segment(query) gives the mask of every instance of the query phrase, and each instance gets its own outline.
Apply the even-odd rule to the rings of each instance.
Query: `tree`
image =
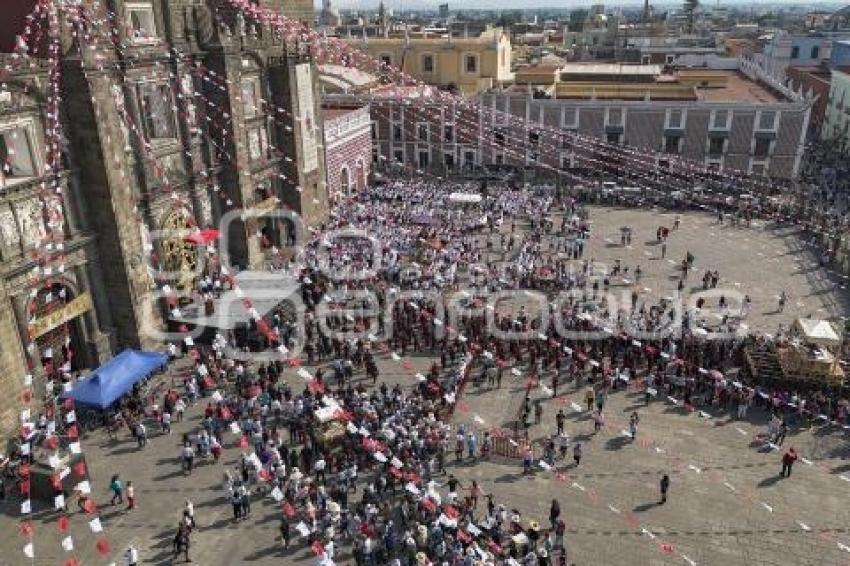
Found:
[[[699,0],[684,0],[683,7],[683,13],[685,14],[687,22],[687,29],[688,33],[693,33],[695,20],[696,12],[699,6]]]

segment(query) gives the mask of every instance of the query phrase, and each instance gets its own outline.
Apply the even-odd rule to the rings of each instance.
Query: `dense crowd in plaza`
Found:
[[[628,388],[643,391],[646,403],[670,397],[686,411],[714,405],[744,419],[751,406],[774,416],[764,442],[781,445],[790,425],[821,420],[848,425],[848,405],[838,392],[823,388],[795,392],[736,374],[745,345],[771,338],[735,332],[747,309],[715,304],[685,310],[678,321],[670,297],[654,299],[639,291],[640,265],[600,265],[584,251],[594,225],[579,195],[568,195],[547,186],[488,186],[391,179],[336,206],[330,222],[307,244],[298,276],[305,318],[283,305],[267,316],[265,332],[252,325],[253,340],[222,331],[210,344],[186,343],[170,347],[180,371],[180,386],[150,401],[138,396],[125,402],[109,428],[119,438],[126,428],[143,451],[154,430],[167,435],[187,411],[203,411],[202,426],[183,437],[179,458],[185,474],[191,474],[201,459],[222,466],[223,488],[235,521],[250,520],[252,501],[272,499],[281,509],[279,532],[283,552],[309,545],[320,564],[333,564],[349,552],[358,565],[483,564],[568,564],[570,553],[558,500],[552,500],[549,517],[526,517],[475,482],[460,482],[452,473],[452,465],[500,456],[514,458],[524,471],[579,464],[585,449],[565,432],[562,413],[547,417],[551,433],[535,439],[528,429],[542,418],[542,403],[572,388],[585,398],[596,430],[605,425],[606,398]],[[451,419],[466,388],[501,388],[506,380],[514,387],[521,384],[513,428],[455,425]],[[426,354],[435,360],[427,374],[412,374],[413,388],[385,385],[375,359],[388,356],[404,367],[409,354]],[[190,558],[195,509],[188,500],[174,537],[174,555]],[[289,352],[276,362],[244,362],[226,355],[227,346]],[[222,451],[236,439],[241,455],[235,468],[221,463]],[[605,297],[612,288],[632,293],[629,303],[616,306]],[[113,477],[112,490],[120,502],[129,488]],[[451,295],[460,307],[447,315],[440,306]],[[679,223],[657,236],[661,243],[676,236]],[[717,286],[715,271],[703,274],[703,287]],[[686,281],[693,257],[681,262],[680,281]],[[491,301],[487,292],[513,291],[506,300]],[[632,439],[638,434],[638,411],[628,420]],[[662,502],[666,500],[669,477],[659,478]],[[452,203],[450,193],[483,196]],[[656,333],[656,337],[636,340],[633,332]],[[789,474],[796,452],[785,452]],[[722,322],[705,322],[709,310]],[[367,313],[372,300],[380,314]],[[723,339],[706,338],[724,331]]]

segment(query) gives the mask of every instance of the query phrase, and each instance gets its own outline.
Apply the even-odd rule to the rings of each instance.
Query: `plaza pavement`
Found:
[[[560,407],[566,411],[568,434],[586,443],[582,463],[577,470],[560,462],[557,469],[522,477],[519,461],[500,457],[475,465],[450,463],[449,470],[467,485],[475,478],[485,493],[545,525],[551,498],[560,500],[571,564],[590,565],[718,564],[727,565],[850,564],[850,466],[846,435],[833,428],[796,431],[786,439],[810,464],[798,461],[790,479],[778,479],[781,453],[761,451],[754,438],[763,428],[763,414],[755,409],[747,422],[735,422],[716,409],[700,417],[658,399],[645,409],[636,393],[622,391],[609,397],[606,428],[595,436],[591,420],[572,409],[571,401],[583,404],[582,394],[569,387],[561,398],[545,401],[543,423],[530,431],[534,439],[554,432],[554,414]],[[174,424],[172,436],[160,435],[150,427],[150,445],[141,451],[124,432],[120,441],[111,443],[101,431],[82,439],[98,503],[109,503],[108,482],[113,472],[135,484],[139,508],[131,512],[105,505],[100,510],[113,557],[99,556],[85,515],[71,511],[70,532],[80,564],[122,563],[120,555],[131,540],[140,551],[142,564],[170,564],[171,539],[186,497],[194,501],[198,528],[192,538],[194,562],[206,566],[233,564],[314,564],[315,560],[303,544],[284,554],[276,538],[280,511],[271,499],[253,502],[251,519],[233,524],[230,506],[222,488],[223,466],[233,466],[241,455],[234,435],[227,435],[222,465],[201,464],[191,476],[183,476],[177,457],[181,433],[197,431],[204,402],[187,411],[187,421]],[[718,227],[710,216],[684,214],[682,230],[670,236],[667,257],[679,260],[688,249],[698,258],[690,282],[698,284],[704,268],[719,269],[722,285],[740,283],[755,300],[750,327],[772,331],[781,320],[787,325],[797,315],[847,312],[844,290],[828,286],[828,275],[796,260],[799,247],[794,239],[762,229]],[[590,215],[596,227],[586,256],[607,262],[619,257],[630,267],[638,259],[645,272],[642,284],[653,291],[665,289],[672,266],[643,252],[657,253],[642,242],[652,240],[660,219],[672,227],[672,219],[645,211],[593,208]],[[34,505],[35,560],[26,559],[20,551],[27,539],[18,532],[19,501],[14,497],[0,505],[0,564],[61,565],[69,554],[61,548],[56,512]],[[467,389],[454,420],[480,430],[505,425],[524,386],[523,378],[506,378],[500,391]],[[384,355],[379,360],[382,381],[412,386],[415,372],[428,370],[429,358],[414,356],[408,369]],[[633,442],[621,433],[635,407],[642,414],[637,441]],[[658,507],[658,479],[669,472],[672,484],[668,504]],[[628,224],[634,228],[632,249],[619,247],[619,226]],[[785,288],[791,297],[784,314],[772,314],[779,288]],[[337,563],[353,563],[345,547]],[[286,378],[299,387],[301,379],[287,371]]]

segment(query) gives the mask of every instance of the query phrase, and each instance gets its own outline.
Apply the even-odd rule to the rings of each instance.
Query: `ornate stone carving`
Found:
[[[40,245],[46,236],[46,229],[44,217],[44,208],[41,201],[34,198],[26,201],[22,201],[16,204],[16,209],[20,231],[26,247],[34,247]]]
[[[3,206],[0,210],[0,237],[3,243],[7,247],[12,247],[20,245],[20,236],[13,212],[8,206]]]

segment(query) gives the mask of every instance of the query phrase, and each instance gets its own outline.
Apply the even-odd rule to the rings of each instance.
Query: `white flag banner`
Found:
[[[71,536],[67,536],[61,540],[61,545],[64,551],[69,552],[73,550],[74,549],[74,545],[73,540]]]
[[[54,505],[55,509],[63,509],[65,506],[65,499],[63,494],[59,494],[55,496],[54,501]]]
[[[302,537],[308,537],[311,531],[307,524],[302,521],[296,525],[296,529]]]
[[[34,558],[34,546],[32,542],[26,544],[23,548],[23,552],[26,557],[31,559]]]
[[[283,494],[279,487],[276,487],[269,493],[276,502],[279,502],[283,500]]]
[[[89,521],[89,526],[90,530],[94,533],[99,533],[103,531],[103,526],[102,526],[100,518],[97,517]]]
[[[28,499],[22,502],[20,507],[21,511],[21,514],[30,514],[32,509],[31,505],[31,501],[32,500]]]

